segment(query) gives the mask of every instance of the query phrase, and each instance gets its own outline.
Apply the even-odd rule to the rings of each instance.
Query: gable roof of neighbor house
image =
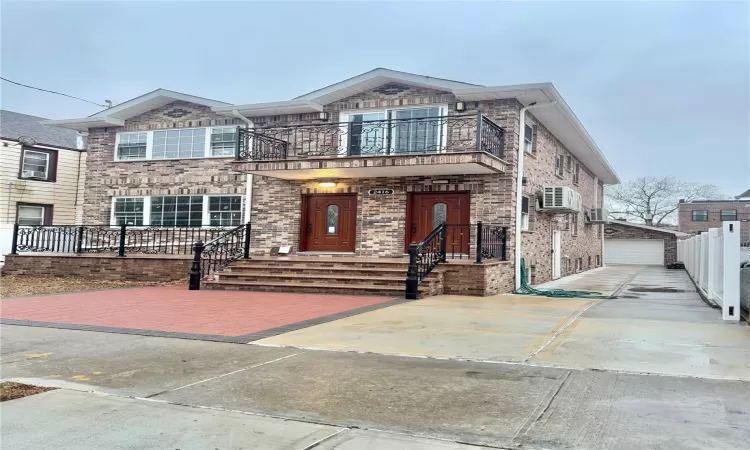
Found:
[[[20,142],[24,137],[31,138],[38,144],[74,149],[78,149],[78,142],[79,136],[76,131],[64,128],[42,124],[41,122],[48,119],[5,110],[0,110],[0,136],[1,138]]]
[[[617,220],[613,220],[608,223],[608,225],[618,225],[646,230],[671,234],[679,238],[687,237],[691,236],[690,234],[664,228],[651,226],[647,225]]]
[[[423,87],[453,93],[458,100],[472,101],[516,98],[523,105],[551,103],[548,107],[534,109],[533,115],[547,128],[604,184],[619,184],[619,178],[592,138],[556,89],[551,83],[544,83],[502,86],[483,86],[380,68],[364,73],[286,101],[238,105],[233,105],[161,89],[108,109],[87,118],[49,121],[45,123],[82,130],[99,127],[123,126],[125,119],[178,99],[210,106],[215,113],[227,115],[241,114],[246,117],[293,114],[323,111],[324,105],[379,86],[391,82]]]
[[[744,192],[736,197],[737,199],[750,198],[750,189],[749,189]]]

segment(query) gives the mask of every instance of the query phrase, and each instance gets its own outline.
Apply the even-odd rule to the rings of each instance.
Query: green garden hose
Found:
[[[525,277],[525,261],[522,257],[521,262],[521,285],[519,289],[515,291],[515,294],[524,295],[532,295],[559,298],[579,298],[602,299],[608,299],[612,297],[606,296],[598,292],[580,291],[570,291],[558,289],[542,290],[531,287]]]

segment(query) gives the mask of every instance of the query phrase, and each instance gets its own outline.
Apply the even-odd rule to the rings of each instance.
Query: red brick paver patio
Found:
[[[375,308],[394,299],[385,297],[350,296],[286,293],[215,291],[210,290],[188,291],[185,286],[163,286],[73,293],[23,298],[3,299],[0,303],[0,317],[4,320],[37,322],[104,327],[116,329],[149,330],[172,333],[186,333],[200,335],[241,336],[321,318],[369,307]]]

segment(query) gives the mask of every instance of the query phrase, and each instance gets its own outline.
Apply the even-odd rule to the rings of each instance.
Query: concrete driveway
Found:
[[[452,296],[439,296],[400,305],[256,341],[257,345],[461,359],[500,362],[519,362],[538,365],[582,369],[603,369],[639,373],[651,373],[745,380],[750,380],[750,327],[722,323],[720,313],[702,302],[684,271],[642,266],[611,266],[546,286],[555,289],[595,290],[606,293],[620,291],[620,298],[604,300],[576,299],[505,295],[483,298]]]

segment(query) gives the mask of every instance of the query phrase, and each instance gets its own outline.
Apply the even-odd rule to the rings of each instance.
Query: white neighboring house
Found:
[[[4,261],[4,255],[10,252],[13,224],[17,222],[21,225],[64,225],[80,224],[82,211],[86,157],[84,137],[76,131],[39,123],[48,119],[8,111],[0,110],[0,261]]]

